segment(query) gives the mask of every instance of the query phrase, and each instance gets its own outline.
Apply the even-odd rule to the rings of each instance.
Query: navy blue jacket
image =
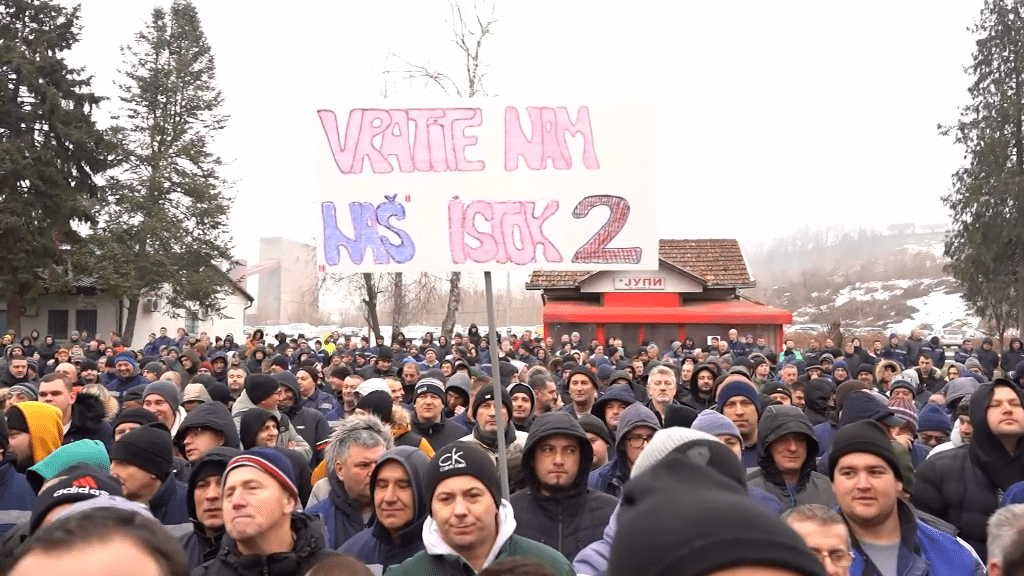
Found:
[[[338,403],[335,397],[318,388],[314,388],[313,394],[308,398],[302,399],[299,403],[302,407],[316,410],[325,416],[333,410],[338,408]]]
[[[150,500],[149,505],[151,511],[156,519],[166,526],[173,526],[186,525],[182,530],[191,530],[192,524],[188,514],[187,505],[187,486],[170,475]]]
[[[15,458],[13,454],[5,454],[0,461],[0,537],[2,537],[17,524],[28,521],[36,501],[36,494],[32,489],[25,477],[16,471],[14,465]]]
[[[362,505],[357,499],[348,497],[343,485],[332,470],[328,470],[327,476],[330,487],[329,496],[317,502],[305,510],[306,514],[318,519],[324,528],[325,546],[330,549],[337,550],[352,537],[361,532],[367,527],[362,518]]]

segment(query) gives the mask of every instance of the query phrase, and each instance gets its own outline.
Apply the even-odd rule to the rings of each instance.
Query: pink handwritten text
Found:
[[[578,111],[576,121],[572,121],[565,107],[527,107],[531,128],[531,138],[527,138],[522,127],[518,110],[514,107],[508,106],[505,112],[505,170],[514,172],[518,167],[519,158],[521,155],[530,170],[542,170],[547,167],[549,158],[553,168],[559,170],[569,170],[572,166],[572,157],[566,139],[566,134],[583,137],[583,165],[588,169],[595,170],[600,168],[594,145],[594,138],[587,106],[581,106]]]
[[[541,247],[546,262],[562,262],[562,256],[552,241],[546,237],[542,229],[544,222],[558,211],[559,203],[555,200],[548,201],[540,215],[535,215],[535,201],[512,201],[496,202],[477,200],[466,205],[457,197],[448,202],[450,243],[453,264],[463,264],[470,260],[477,263],[495,262],[502,264],[510,262],[520,265],[536,262],[537,246]],[[466,243],[466,235],[475,240],[478,246],[473,247]],[[478,227],[478,219],[489,226],[488,232]]]

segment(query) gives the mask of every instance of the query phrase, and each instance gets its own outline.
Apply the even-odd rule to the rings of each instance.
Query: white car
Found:
[[[944,328],[933,333],[934,336],[938,336],[942,346],[961,346],[966,336],[964,330],[953,328]]]

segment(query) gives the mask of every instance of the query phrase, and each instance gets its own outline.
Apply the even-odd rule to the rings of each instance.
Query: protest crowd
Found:
[[[131,349],[114,332],[104,339],[75,332],[67,343],[38,335],[3,337],[0,375],[0,574],[109,574],[225,576],[232,575],[590,575],[594,576],[759,575],[995,576],[1024,574],[1024,348],[1017,337],[999,352],[992,339],[966,340],[950,359],[936,337],[891,335],[887,342],[814,340],[802,351],[789,339],[781,351],[736,330],[699,348],[691,339],[632,347],[617,339],[583,342],[578,334],[504,335],[496,352],[474,324],[466,334],[386,341],[329,334],[292,338],[255,329],[244,341],[162,330]],[[504,454],[499,455],[498,422],[502,422]]]

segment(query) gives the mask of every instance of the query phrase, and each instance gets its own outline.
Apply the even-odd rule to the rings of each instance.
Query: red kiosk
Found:
[[[596,338],[604,345],[610,337],[620,338],[629,350],[652,340],[662,347],[690,336],[700,348],[706,349],[712,335],[725,339],[729,330],[735,328],[743,339],[747,333],[764,338],[773,349],[779,350],[782,344],[783,326],[792,323],[791,312],[758,303],[742,296],[739,290],[756,286],[737,240],[708,239],[704,240],[659,240],[659,269],[655,272],[619,271],[534,271],[525,288],[542,291],[544,331],[558,343],[562,335],[578,331],[583,342]]]

